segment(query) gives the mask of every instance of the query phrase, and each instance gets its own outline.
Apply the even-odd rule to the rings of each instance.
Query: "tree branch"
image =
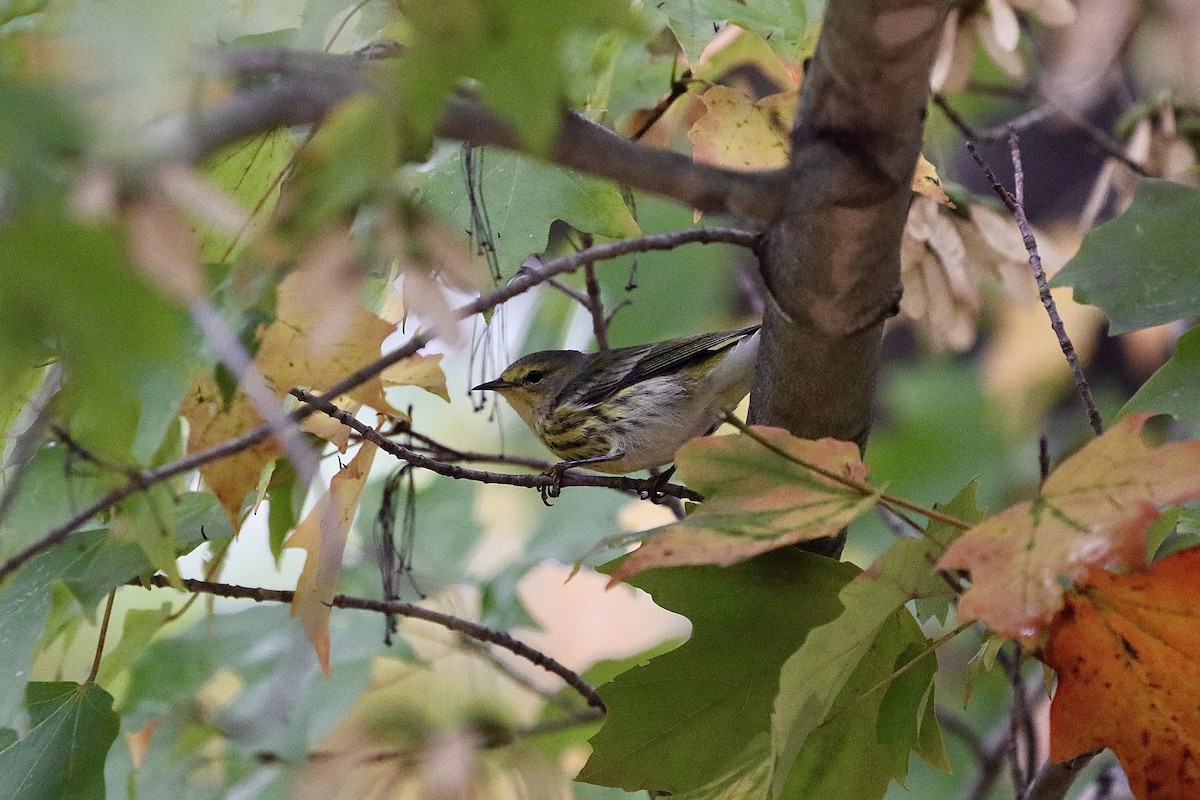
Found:
[[[372,61],[393,56],[399,47],[386,41],[352,56],[262,48],[239,49],[223,55],[223,65],[238,77],[274,76],[274,84],[239,89],[218,103],[166,121],[149,130],[145,142],[152,159],[196,161],[242,139],[278,128],[317,123],[346,98],[371,89],[369,66]],[[741,172],[694,162],[689,156],[631,141],[572,112],[566,112],[547,158],[553,163],[613,181],[624,186],[667,197],[695,209],[769,221],[778,213],[785,179],[784,171]],[[529,152],[510,125],[467,95],[450,99],[436,134],[480,146],[491,145],[522,153]]]
[[[768,296],[759,361],[751,393],[750,422],[781,426],[804,439],[829,436],[866,445],[884,321],[896,312],[900,295],[899,247],[911,196],[911,178],[921,142],[930,71],[950,0],[829,0],[818,46],[805,75],[796,125],[792,134],[792,155],[782,217],[768,230],[761,253]]]
[[[600,245],[574,253],[521,272],[506,284],[459,307],[454,313],[459,320],[492,308],[559,274],[577,269],[587,264],[615,258],[629,253],[671,249],[689,243],[730,243],[752,248],[757,247],[758,235],[743,230],[722,228],[695,228],[663,234],[653,234]],[[40,539],[0,564],[0,584],[19,567],[38,554],[60,543],[95,515],[150,486],[245,450],[266,439],[272,430],[264,425],[213,447],[154,469],[132,475],[127,482],[104,495],[49,532]],[[432,339],[432,333],[418,332],[403,345],[353,373],[326,390],[318,399],[328,402],[360,385],[391,365],[416,353]],[[300,421],[316,410],[310,406],[304,406],[291,413],[292,420]]]
[[[506,633],[447,614],[404,602],[378,600],[337,594],[329,605],[335,608],[357,609],[424,620],[480,641],[499,646],[561,678],[587,700],[589,705],[602,711],[606,708],[596,691],[576,673],[552,658]],[[264,602],[292,603],[294,591],[248,587],[197,580],[185,579],[182,584],[187,591]],[[173,588],[165,575],[153,575],[148,580],[149,585],[158,588]],[[135,580],[130,585],[143,585]]]

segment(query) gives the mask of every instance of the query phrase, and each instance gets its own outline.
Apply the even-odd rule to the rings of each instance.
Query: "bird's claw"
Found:
[[[668,496],[665,491],[665,488],[668,484],[675,471],[675,467],[671,466],[668,470],[651,475],[651,481],[646,489],[639,491],[639,495],[640,499],[649,501],[655,504],[660,504],[664,502]]]
[[[570,465],[565,463],[558,463],[545,470],[542,474],[552,478],[552,481],[548,484],[541,486],[539,490],[542,502],[548,507],[552,506],[551,500],[560,497],[562,487],[561,482],[564,474]]]

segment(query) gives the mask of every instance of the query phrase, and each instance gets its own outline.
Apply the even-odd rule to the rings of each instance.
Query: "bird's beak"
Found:
[[[472,388],[471,391],[492,390],[499,390],[512,388],[516,385],[501,378],[496,379],[480,384]]]

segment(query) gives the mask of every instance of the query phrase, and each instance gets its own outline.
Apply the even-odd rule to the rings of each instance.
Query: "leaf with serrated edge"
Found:
[[[356,302],[340,302],[336,319],[330,312],[331,293],[323,287],[332,282],[346,282],[346,276],[326,274],[325,270],[310,269],[294,272],[279,285],[277,317],[264,331],[255,361],[267,379],[281,394],[298,385],[318,389],[326,388],[380,357],[382,341],[394,330],[394,326],[363,308]],[[381,379],[377,375],[349,392],[350,396],[382,412],[404,416],[385,400]],[[343,246],[347,252],[340,255],[328,255],[330,259],[349,258],[350,242],[334,236],[326,246],[332,250]],[[345,300],[345,291],[332,296]]]
[[[1052,624],[1044,658],[1058,673],[1058,685],[1050,710],[1050,759],[1058,763],[1107,746],[1117,755],[1138,800],[1184,800],[1200,794],[1200,581],[1200,549],[1191,549],[1162,560],[1148,570],[1119,576],[1093,568],[1066,600],[1066,606]]]
[[[330,650],[329,617],[340,573],[345,544],[358,504],[359,497],[377,450],[373,443],[365,441],[354,459],[331,479],[329,490],[298,525],[284,545],[288,547],[307,550],[307,557],[297,584],[292,604],[292,615],[300,618],[313,645],[322,670],[328,675]]]
[[[907,539],[896,543],[869,568],[844,587],[838,596],[845,609],[836,619],[813,631],[783,666],[773,714],[774,746],[776,754],[776,790],[782,787],[787,771],[808,738],[826,718],[853,671],[867,653],[882,627],[893,614],[910,600],[944,595],[950,588],[935,574],[930,559],[942,549],[937,543],[924,539]],[[964,495],[973,499],[974,485],[969,483],[951,505],[957,504]]]
[[[1076,256],[1053,277],[1052,286],[1073,286],[1075,301],[1101,306],[1109,318],[1111,335],[1194,316],[1200,311],[1200,270],[1196,270],[1197,231],[1193,223],[1200,211],[1200,190],[1162,179],[1142,178],[1138,182],[1133,204],[1124,213],[1092,229],[1085,237]]]
[[[972,584],[959,600],[958,615],[964,621],[978,619],[1007,638],[1035,638],[1063,606],[1063,581],[1081,581],[1092,567],[1140,565],[1144,560],[1146,529],[1159,515],[1154,506],[1200,498],[1200,439],[1176,443],[1150,450],[1138,435],[1148,415],[1129,416],[1067,460],[1047,478],[1039,500],[1020,503],[974,527],[954,543],[939,562],[938,569],[969,571]]]
[[[676,462],[682,481],[705,496],[705,501],[684,520],[661,528],[622,563],[613,577],[614,583],[644,570],[669,566],[708,564],[729,565],[767,551],[835,534],[874,505],[877,497],[847,487],[780,456],[744,433],[730,436],[714,436],[693,440],[679,449]],[[754,431],[773,446],[805,462],[861,484],[867,472],[856,445],[831,439],[801,440],[781,429],[755,426]]]

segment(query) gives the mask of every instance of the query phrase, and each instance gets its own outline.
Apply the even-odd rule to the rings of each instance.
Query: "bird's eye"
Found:
[[[525,377],[525,383],[532,384],[540,382],[544,377],[544,371],[535,369],[528,372]]]

